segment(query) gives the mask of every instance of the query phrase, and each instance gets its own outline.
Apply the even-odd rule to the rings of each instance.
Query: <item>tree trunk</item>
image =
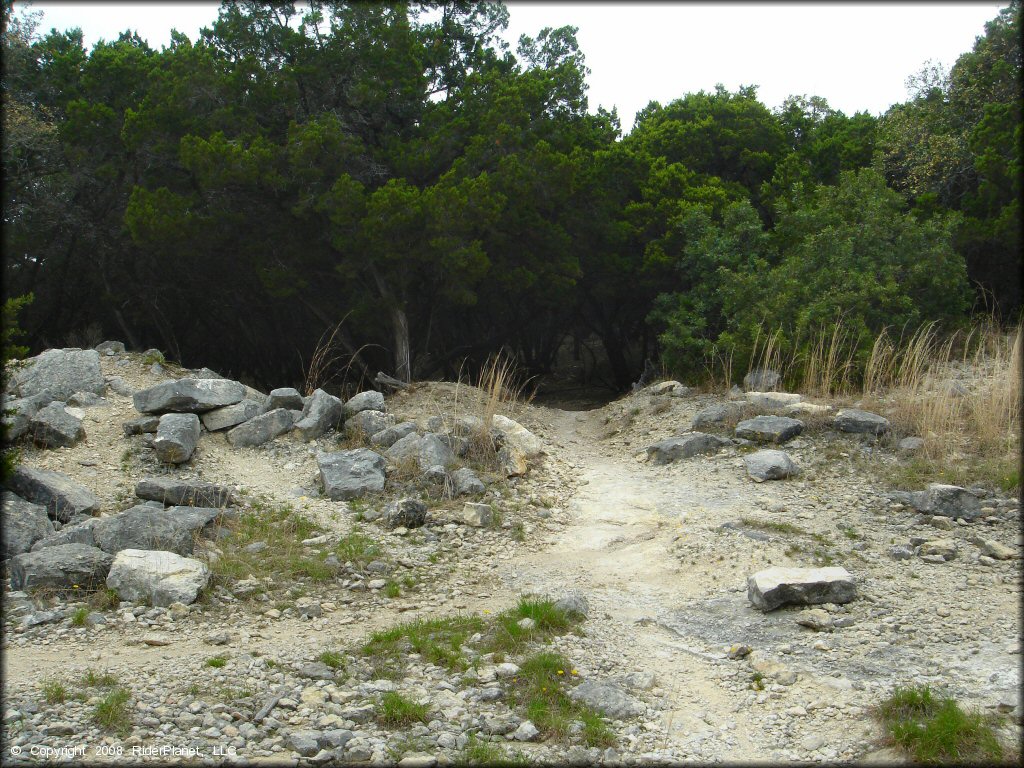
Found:
[[[406,383],[410,383],[411,377],[410,350],[410,340],[407,316],[403,308],[395,306],[391,309],[391,314],[395,346],[394,352],[395,364],[395,374],[396,378]]]

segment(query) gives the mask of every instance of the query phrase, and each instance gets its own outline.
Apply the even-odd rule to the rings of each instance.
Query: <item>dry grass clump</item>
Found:
[[[933,324],[924,326],[908,338],[894,341],[885,331],[875,341],[864,375],[864,407],[883,409],[899,433],[918,435],[925,439],[924,454],[929,461],[940,463],[959,463],[969,469],[972,462],[998,460],[1014,464],[1018,452],[1021,423],[1021,370],[1022,326],[1007,333],[991,322],[987,322],[940,339]]]

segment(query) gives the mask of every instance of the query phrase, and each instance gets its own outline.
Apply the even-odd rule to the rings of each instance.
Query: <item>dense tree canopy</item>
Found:
[[[499,38],[509,14],[501,3],[443,0],[419,4],[322,2],[301,5],[224,0],[217,20],[194,41],[178,33],[158,52],[130,32],[86,50],[80,30],[39,32],[32,15],[14,15],[4,0],[3,59],[4,299],[33,294],[19,321],[33,350],[118,336],[137,350],[154,345],[185,364],[209,366],[262,385],[298,384],[319,340],[337,325],[338,366],[366,376],[382,369],[401,378],[452,377],[503,349],[531,373],[550,372],[564,347],[600,349],[607,384],[621,390],[637,378],[646,361],[660,359],[682,376],[698,373],[711,349],[728,344],[742,359],[760,328],[780,328],[789,344],[840,315],[863,337],[883,327],[962,318],[970,305],[969,285],[1008,318],[1019,311],[1020,1],[1002,12],[949,72],[932,67],[915,78],[910,99],[880,117],[834,111],[821,96],[793,95],[775,112],[760,103],[754,86],[686,94],[666,105],[650,103],[623,137],[616,112],[588,111],[585,59],[572,27],[541,30],[511,49]]]

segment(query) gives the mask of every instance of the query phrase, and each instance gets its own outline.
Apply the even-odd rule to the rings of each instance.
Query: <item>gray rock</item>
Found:
[[[958,548],[954,540],[948,539],[937,539],[927,541],[921,544],[918,551],[919,556],[923,557],[932,556],[936,556],[941,557],[943,561],[949,561],[955,559],[958,553]]]
[[[804,568],[771,567],[747,577],[748,598],[753,606],[763,611],[769,611],[787,604],[807,605],[826,603],[848,603],[856,597],[856,587],[851,575],[842,567]]]
[[[721,449],[731,444],[729,440],[717,436],[699,432],[692,432],[683,435],[666,439],[647,447],[648,458],[656,465],[664,465],[680,459],[691,458],[698,455],[715,453]]]
[[[259,404],[251,400],[246,399],[237,403],[207,411],[200,416],[203,425],[208,431],[212,432],[230,428],[246,422],[259,414],[261,409]]]
[[[354,736],[353,731],[346,729],[330,729],[319,734],[318,739],[318,743],[322,749],[335,749],[344,747]]]
[[[450,476],[454,496],[471,495],[485,492],[486,488],[484,484],[473,471],[473,470],[467,467],[463,467],[452,472]]]
[[[72,447],[85,438],[85,432],[81,419],[73,415],[67,411],[63,402],[57,401],[37,410],[29,421],[29,431],[35,444],[44,448]]]
[[[74,514],[90,514],[100,509],[100,500],[85,488],[75,482],[67,475],[56,471],[18,466],[8,479],[7,486],[21,497],[31,502],[45,506],[50,517],[62,523],[67,523]]]
[[[343,418],[343,404],[338,398],[328,394],[321,389],[317,389],[306,402],[302,411],[303,416],[295,425],[296,430],[304,441],[314,440],[337,426]]]
[[[74,393],[80,391],[86,391],[101,395],[105,392],[105,383],[99,364],[99,353],[93,350],[72,349],[50,349],[27,361],[27,366],[14,374],[12,378],[16,392],[23,398],[47,392],[56,400],[64,401]]]
[[[492,421],[492,432],[498,439],[498,444],[503,446],[507,445],[512,447],[528,459],[535,458],[543,452],[543,444],[539,437],[514,420],[499,414],[494,414]]]
[[[45,390],[32,396],[23,398],[12,398],[4,397],[2,418],[8,440],[16,440],[29,431],[31,420],[39,410],[53,402],[55,398],[46,390]]]
[[[713,404],[704,408],[695,415],[692,422],[692,428],[696,430],[738,419],[744,410],[744,403],[728,401]]]
[[[120,354],[124,354],[126,350],[124,343],[120,341],[103,341],[94,348],[99,355],[110,356]]]
[[[166,381],[144,390],[137,391],[133,395],[134,408],[143,413],[174,412],[200,413],[241,402],[246,394],[246,387],[239,382],[225,379],[202,379],[185,378],[177,380]]]
[[[895,545],[889,548],[889,557],[898,561],[911,559],[914,555],[913,549],[907,545]]]
[[[303,410],[305,403],[301,394],[294,388],[287,387],[274,389],[268,394],[262,409],[265,413],[279,408],[283,408],[287,410]]]
[[[802,611],[796,616],[795,620],[798,625],[805,626],[816,631],[822,631],[831,632],[835,628],[834,621],[831,615],[823,609],[817,608],[813,609],[806,609]]]
[[[157,458],[164,463],[178,464],[188,461],[191,457],[198,443],[201,429],[199,417],[194,413],[168,413],[161,416],[153,445]]]
[[[301,664],[296,669],[296,673],[299,677],[316,680],[335,680],[335,669],[320,661]]]
[[[8,560],[11,586],[15,590],[32,590],[45,587],[64,589],[78,588],[84,590],[98,589],[102,587],[113,560],[113,556],[95,547],[79,544],[67,544],[18,555]]]
[[[222,509],[180,506],[158,509],[145,504],[136,506],[110,517],[101,518],[92,528],[97,547],[112,554],[125,549],[170,551],[180,555],[190,555],[194,550],[195,540],[198,535],[212,536]]]
[[[291,749],[305,757],[311,757],[317,754],[320,749],[318,742],[319,732],[310,730],[292,732],[288,736],[288,744]]]
[[[788,441],[802,432],[804,425],[802,421],[788,417],[762,415],[738,423],[735,431],[736,437],[748,439],[761,443],[767,442],[780,443]]]
[[[897,451],[902,454],[907,455],[912,455],[920,452],[924,446],[924,439],[916,436],[910,436],[900,440],[897,446]]]
[[[506,478],[521,477],[528,473],[529,467],[525,455],[513,445],[503,445],[499,450],[497,454],[497,461],[498,469]]]
[[[833,427],[840,431],[851,433],[863,433],[879,435],[888,432],[890,428],[890,421],[879,415],[858,409],[841,409],[837,413],[832,422]]]
[[[257,416],[231,429],[227,434],[228,442],[235,447],[252,447],[261,445],[291,430],[295,424],[289,411],[283,408],[279,408]]]
[[[47,515],[46,508],[23,499],[10,491],[2,491],[2,507],[3,555],[5,559],[30,551],[36,542],[54,533],[54,527]]]
[[[531,721],[527,720],[521,723],[512,733],[513,739],[520,742],[534,741],[539,738],[540,733],[536,726]]]
[[[749,391],[768,392],[776,389],[781,381],[781,376],[776,370],[759,368],[750,371],[743,379],[743,389]]]
[[[787,407],[801,402],[802,396],[794,393],[749,391],[745,393],[745,399],[754,407],[761,410],[776,411],[782,410]]]
[[[429,468],[438,465],[445,467],[454,462],[455,457],[449,446],[438,434],[428,433],[422,436],[412,433],[394,442],[385,453],[386,457],[395,464],[404,464],[415,462],[423,472]]]
[[[571,617],[586,618],[589,614],[589,604],[584,596],[577,594],[567,594],[556,601],[553,607]]]
[[[126,397],[131,397],[134,391],[126,382],[122,376],[113,376],[107,377],[106,381],[110,390],[119,395]]]
[[[174,603],[188,605],[194,602],[209,582],[210,572],[206,564],[198,560],[183,557],[173,552],[125,549],[118,552],[112,563],[106,578],[107,587],[116,591],[122,600],[147,603],[159,607],[168,607]]]
[[[350,500],[371,493],[379,493],[384,489],[386,462],[382,456],[368,449],[361,448],[352,450],[330,453],[318,453],[317,458],[321,481],[325,494],[332,500]]]
[[[797,467],[788,454],[778,450],[764,449],[745,457],[746,470],[749,477],[756,482],[761,482],[788,478],[797,472]]]
[[[465,524],[474,527],[487,527],[493,524],[494,520],[494,512],[492,507],[488,504],[467,502],[464,507],[462,513],[462,519]]]
[[[106,406],[109,405],[108,401],[104,398],[91,392],[76,392],[68,398],[67,404],[73,407],[85,408]]]
[[[362,410],[347,418],[344,423],[344,431],[347,436],[360,436],[368,437],[382,432],[395,424],[395,417],[376,410]]]
[[[981,515],[981,502],[979,498],[963,487],[941,484],[930,484],[926,492],[923,504],[917,508],[921,511],[927,511],[934,515],[972,520]]]
[[[970,540],[979,548],[981,555],[989,557],[998,560],[1005,560],[1016,559],[1019,555],[1018,551],[995,540],[976,536]]]
[[[140,499],[157,501],[168,506],[189,506],[215,508],[228,506],[234,499],[232,490],[226,486],[216,484],[177,480],[172,478],[151,478],[141,479],[136,485],[135,494]]]
[[[423,479],[433,484],[442,485],[447,483],[449,479],[449,475],[443,466],[439,465],[429,467],[422,475]]]
[[[122,428],[126,437],[148,433],[156,433],[160,422],[160,417],[153,415],[151,416],[145,416],[122,423]]]
[[[409,498],[405,498],[388,503],[385,507],[381,519],[382,525],[390,530],[402,526],[410,529],[423,526],[426,521],[427,505],[417,499]]]
[[[641,715],[645,712],[645,707],[627,694],[623,688],[616,683],[605,681],[586,680],[568,692],[569,698],[598,710],[615,719],[624,719]]]
[[[80,544],[96,548],[95,529],[101,522],[101,518],[89,518],[81,522],[64,525],[59,531],[35,542],[31,548],[34,552],[44,548],[69,544]]]
[[[344,403],[344,407],[343,414],[346,419],[350,418],[357,413],[368,410],[383,412],[385,409],[385,403],[383,394],[379,392],[370,390],[359,393],[354,396]]]
[[[411,421],[407,421],[387,428],[372,435],[370,441],[373,445],[385,448],[391,447],[398,440],[416,432],[417,428],[416,423]]]

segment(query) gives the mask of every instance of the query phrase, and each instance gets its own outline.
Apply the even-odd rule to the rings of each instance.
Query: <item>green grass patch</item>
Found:
[[[799,527],[789,523],[769,521],[747,517],[743,517],[739,520],[745,527],[785,534],[802,535],[806,535],[807,531]]]
[[[397,692],[392,691],[384,693],[376,709],[376,718],[380,723],[390,726],[406,726],[417,722],[426,723],[429,709],[428,705],[418,703]]]
[[[386,584],[383,591],[386,597],[391,598],[398,598],[401,594],[401,589],[398,583],[390,579]]]
[[[501,746],[492,742],[482,740],[473,733],[469,738],[457,762],[460,765],[478,765],[496,768],[511,768],[530,765],[530,761],[523,753],[518,750],[507,751]]]
[[[68,697],[68,692],[64,684],[57,680],[50,680],[43,683],[41,687],[45,701],[49,704],[57,704],[64,703]]]
[[[271,576],[282,581],[303,578],[315,581],[326,581],[334,575],[333,569],[323,562],[326,555],[309,551],[301,542],[320,533],[321,528],[286,504],[273,504],[258,500],[251,503],[250,508],[235,519],[226,521],[223,525],[230,535],[218,541],[223,553],[211,566],[213,583],[229,586],[232,581],[253,576],[258,577]],[[244,547],[260,541],[274,543],[261,552],[247,552]]]
[[[469,667],[461,648],[468,637],[485,629],[485,623],[480,616],[460,616],[448,619],[416,620],[374,633],[362,649],[362,653],[377,662],[389,665],[391,669],[400,672],[404,664],[404,656],[410,653],[418,653],[426,661],[454,671],[461,671]]]
[[[615,743],[614,735],[604,723],[599,713],[569,698],[565,690],[566,680],[571,679],[572,669],[568,660],[560,654],[551,652],[542,652],[529,657],[521,663],[519,673],[513,681],[508,693],[510,704],[523,711],[524,715],[539,729],[543,737],[563,738],[568,734],[573,721],[581,721],[584,726],[583,736],[588,746],[610,746]]]
[[[499,614],[491,622],[482,645],[483,652],[488,652],[506,654],[520,652],[530,643],[540,640],[546,640],[552,636],[563,634],[571,629],[576,622],[562,611],[556,608],[553,601],[523,596],[519,599],[517,606]],[[532,628],[521,627],[519,622],[527,618],[535,622]]]
[[[358,526],[354,526],[350,532],[340,539],[335,549],[335,553],[341,562],[351,562],[356,565],[362,566],[381,556],[382,550],[379,544],[372,538],[364,534]]]
[[[111,688],[117,686],[119,681],[116,676],[109,673],[97,673],[91,669],[86,671],[81,680],[81,684],[87,687],[98,687]]]
[[[1002,761],[1009,757],[996,736],[995,729],[999,723],[999,718],[963,710],[954,699],[933,693],[928,686],[913,686],[907,688],[897,687],[891,696],[876,707],[874,714],[883,724],[892,743],[905,751],[917,761],[925,763],[982,764]]]
[[[117,608],[120,603],[120,597],[116,590],[107,588],[109,589],[100,590],[90,595],[89,602],[92,607],[98,610],[112,610]]]
[[[1021,492],[1020,457],[1016,453],[1002,456],[965,456],[956,462],[936,461],[920,455],[894,464],[878,467],[877,471],[881,479],[891,487],[904,490],[919,490],[931,483],[939,483],[963,486],[978,484],[990,490],[1016,496]]]
[[[205,665],[212,668],[222,668],[226,666],[227,660],[224,656],[216,656],[209,658],[205,661]]]
[[[88,608],[84,607],[80,607],[74,611],[71,617],[71,625],[77,627],[85,627],[87,618],[88,618],[90,612]]]
[[[92,719],[95,724],[104,730],[122,734],[131,730],[131,714],[129,705],[130,693],[125,687],[114,687],[101,701],[96,704],[92,714]]]
[[[327,666],[333,669],[343,668],[345,665],[345,661],[344,656],[340,653],[332,651],[324,651],[318,656],[318,660]]]

